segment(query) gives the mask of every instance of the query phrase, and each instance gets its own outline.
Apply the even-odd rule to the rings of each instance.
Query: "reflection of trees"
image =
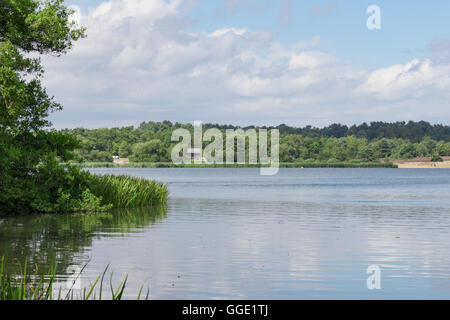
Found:
[[[69,265],[78,264],[81,255],[88,247],[92,246],[92,240],[112,236],[116,233],[126,233],[135,231],[165,218],[167,213],[167,206],[159,206],[151,208],[141,208],[118,210],[109,213],[45,215],[4,218],[0,220],[0,257],[4,256],[11,273],[13,265],[12,261],[16,259],[23,265],[26,257],[30,266],[38,264],[41,272],[46,272],[50,266],[57,264],[57,274],[63,274]]]

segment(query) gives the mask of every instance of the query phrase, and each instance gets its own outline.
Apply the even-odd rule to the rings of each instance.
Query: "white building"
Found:
[[[201,161],[205,162],[207,160],[203,157],[202,156],[202,149],[198,148],[189,148],[188,147],[187,152],[192,160],[197,161]]]

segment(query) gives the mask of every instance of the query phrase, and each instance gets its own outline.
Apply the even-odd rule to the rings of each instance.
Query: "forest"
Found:
[[[230,125],[210,124],[203,124],[204,130],[211,128],[217,128],[224,132],[228,129],[278,129],[280,133],[280,162],[300,162],[304,161],[343,162],[355,161],[370,162],[389,158],[402,159],[409,159],[417,157],[431,157],[438,160],[443,156],[450,156],[450,126],[442,125],[433,125],[424,121],[416,122],[410,121],[393,123],[381,122],[373,122],[350,126],[335,124],[321,128],[309,126],[303,127],[291,127],[284,124],[272,127],[257,127],[253,126],[241,127]],[[172,132],[178,128],[185,128],[193,132],[193,126],[189,124],[173,123],[167,120],[162,122],[144,121],[137,127],[130,126],[118,128],[85,129],[79,128],[61,130],[66,134],[74,134],[81,142],[81,147],[75,151],[85,162],[113,162],[113,156],[128,158],[133,162],[170,162],[171,149],[178,143],[171,141]]]

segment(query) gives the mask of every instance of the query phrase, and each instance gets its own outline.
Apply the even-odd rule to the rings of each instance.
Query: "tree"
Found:
[[[394,144],[390,139],[384,138],[380,140],[379,140],[377,144],[376,145],[376,149],[379,157],[382,158],[391,156],[393,148],[396,146]]]
[[[358,153],[358,158],[368,162],[377,160],[373,146],[369,144],[369,145],[364,146]]]
[[[132,160],[136,162],[159,162],[162,155],[163,155],[163,151],[161,147],[161,141],[158,139],[154,139],[147,142],[135,144],[133,152]]]
[[[437,154],[433,154],[431,158],[431,162],[443,162],[443,160],[441,156]]]
[[[86,156],[87,160],[93,162],[112,162],[113,160],[112,155],[105,151],[91,150]]]
[[[85,36],[85,29],[77,26],[70,18],[73,11],[65,7],[62,0],[39,1],[35,0],[1,0],[0,7],[0,170],[0,211],[16,212],[70,210],[78,207],[88,193],[85,173],[73,168],[59,166],[57,159],[67,161],[74,158],[73,150],[81,145],[73,135],[48,129],[50,123],[47,118],[50,113],[63,108],[48,95],[41,82],[44,72],[37,55],[47,54],[57,56],[66,53],[72,46],[73,42]]]
[[[123,141],[122,141],[119,146],[119,156],[123,158],[127,158],[131,153],[132,151],[130,146],[127,142]]]
[[[418,153],[416,148],[414,144],[410,142],[409,142],[405,144],[400,148],[400,157],[404,159],[410,159],[418,156]]]

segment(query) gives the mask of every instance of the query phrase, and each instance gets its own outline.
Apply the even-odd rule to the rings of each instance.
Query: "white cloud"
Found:
[[[336,61],[334,58],[326,54],[319,52],[302,52],[298,53],[292,53],[289,67],[292,69],[301,68],[314,69],[325,64]]]
[[[405,115],[414,120],[423,119],[433,121],[420,110],[425,102],[429,108],[434,107],[433,112],[428,112],[437,120],[450,117],[450,111],[438,97],[448,97],[450,86],[450,64],[437,64],[429,59],[418,59],[371,72],[344,63],[331,54],[306,48],[320,44],[319,36],[301,41],[289,48],[278,43],[270,32],[230,26],[208,33],[192,32],[188,21],[181,13],[181,1],[111,0],[80,14],[76,17],[88,30],[88,37],[77,42],[69,54],[61,58],[45,58],[46,84],[51,92],[66,108],[52,117],[56,127],[120,125],[152,120],[165,120],[190,122],[196,119],[205,121],[242,124],[246,123],[275,124],[283,122],[298,125],[310,124],[321,125],[339,121],[347,123],[375,120],[405,120]],[[405,104],[409,110],[405,114]]]
[[[215,37],[219,37],[224,35],[230,33],[237,35],[242,35],[248,30],[245,28],[240,29],[236,28],[223,28],[221,29],[215,30],[214,32],[210,33],[210,36]]]
[[[415,59],[405,64],[401,64],[378,70],[371,73],[365,83],[356,90],[360,94],[371,94],[388,101],[391,100],[408,99],[412,98],[419,99],[428,95],[433,95],[440,90],[448,91],[450,88],[450,65],[439,65],[435,64],[429,59]]]

